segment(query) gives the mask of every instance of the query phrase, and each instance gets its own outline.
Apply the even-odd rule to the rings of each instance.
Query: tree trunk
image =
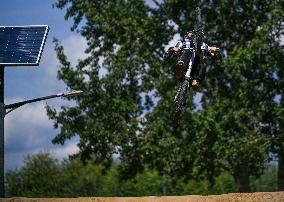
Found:
[[[250,179],[248,171],[248,166],[246,162],[244,163],[243,163],[236,169],[235,170],[234,177],[235,181],[238,186],[239,190],[239,192],[244,192],[246,193],[251,192],[250,183]]]
[[[277,185],[278,191],[284,191],[284,153],[283,149],[280,148],[280,151],[278,153],[278,170],[277,181]]]

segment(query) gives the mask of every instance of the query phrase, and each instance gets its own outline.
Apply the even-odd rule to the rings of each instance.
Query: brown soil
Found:
[[[0,199],[0,202],[70,202],[128,202],[284,202],[284,192],[262,192],[260,193],[238,193],[218,195],[201,196],[197,195],[183,196],[163,196],[159,197],[155,196],[141,197],[90,197],[68,198],[21,198],[23,197],[12,198]]]

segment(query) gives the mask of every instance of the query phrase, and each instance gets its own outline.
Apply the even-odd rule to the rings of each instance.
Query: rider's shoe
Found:
[[[192,89],[194,90],[198,90],[200,86],[200,84],[198,80],[194,79],[192,82]]]
[[[176,76],[178,80],[182,79],[184,76],[184,62],[181,60],[179,60],[176,64]]]

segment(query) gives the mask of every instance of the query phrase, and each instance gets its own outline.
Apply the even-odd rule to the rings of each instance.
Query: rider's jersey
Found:
[[[175,47],[183,49],[193,49],[195,46],[194,40],[192,38],[186,37],[185,36],[184,40],[181,41],[180,39],[175,46]],[[205,43],[203,41],[203,45],[202,43],[201,49],[207,52],[208,51],[208,47],[210,47]]]
[[[182,41],[178,41],[176,45],[174,46],[176,47],[184,49],[187,49],[194,48],[194,41],[187,38]]]

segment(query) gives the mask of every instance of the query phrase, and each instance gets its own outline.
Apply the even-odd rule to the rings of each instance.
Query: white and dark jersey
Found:
[[[179,40],[175,46],[176,47],[184,49],[187,49],[194,48],[194,41],[188,38],[185,38],[183,41]]]
[[[193,40],[189,38],[185,38],[183,41],[179,40],[175,46],[175,47],[183,49],[188,49],[193,48],[195,47],[194,42]],[[205,52],[209,52],[209,48],[208,50],[209,46],[205,43],[203,41],[203,45],[202,43],[201,49],[205,51]]]

